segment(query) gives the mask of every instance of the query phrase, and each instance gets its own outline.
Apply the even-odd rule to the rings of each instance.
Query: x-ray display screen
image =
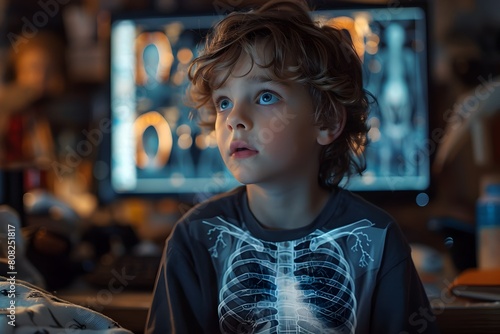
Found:
[[[422,8],[388,7],[368,10],[341,10],[317,12],[316,16],[319,22],[340,28],[349,33],[355,48],[363,63],[364,86],[376,99],[376,103],[371,103],[368,121],[370,128],[368,136],[369,144],[364,153],[367,161],[367,169],[362,177],[353,177],[347,185],[351,190],[370,191],[426,190],[430,184],[430,161],[428,145],[428,99],[427,62],[426,13]]]
[[[232,188],[239,184],[230,174],[225,167],[218,150],[213,132],[201,131],[196,122],[190,115],[191,109],[184,104],[185,94],[188,83],[187,72],[190,62],[197,54],[198,46],[204,35],[215,22],[217,16],[199,16],[195,17],[155,17],[118,20],[114,21],[111,32],[111,182],[113,190],[118,193],[183,193],[218,192]]]
[[[221,17],[216,15],[192,16],[139,17],[113,20],[111,30],[110,86],[111,90],[111,135],[110,164],[111,186],[116,193],[137,194],[215,193],[228,190],[240,184],[229,173],[220,157],[213,132],[201,131],[190,115],[191,109],[183,104],[188,83],[187,70],[190,62],[197,54],[206,32]],[[364,152],[367,162],[367,169],[363,177],[353,177],[346,187],[358,191],[425,190],[429,185],[429,156],[424,154],[428,133],[427,84],[427,52],[425,12],[419,8],[386,8],[346,10],[319,10],[313,13],[314,18],[322,24],[331,24],[348,32],[362,61],[365,87],[377,98],[378,103],[372,104],[368,121],[370,128],[369,137],[370,143]]]

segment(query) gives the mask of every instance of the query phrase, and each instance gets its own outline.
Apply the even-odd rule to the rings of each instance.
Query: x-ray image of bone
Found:
[[[135,79],[137,103],[136,109],[139,114],[152,110],[157,110],[172,103],[172,98],[173,92],[170,83],[171,72],[174,60],[171,44],[166,35],[162,32],[143,32],[136,37],[135,42],[135,67],[134,71]]]
[[[138,168],[145,169],[150,169],[155,170],[163,168],[168,162],[171,154],[173,141],[171,131],[168,123],[162,115],[156,111],[150,111],[150,112],[143,114],[136,119],[134,123],[134,127],[136,142],[136,163]]]
[[[419,101],[414,101],[412,96],[421,96],[417,90],[422,89],[418,63],[414,51],[404,46],[407,41],[405,29],[400,23],[390,23],[383,33],[384,40],[386,46],[378,51],[374,59],[368,60],[379,63],[374,73],[370,73],[367,89],[375,95],[378,99],[380,115],[380,138],[377,144],[381,147],[379,164],[381,173],[389,175],[396,172],[402,175],[415,175],[417,165],[414,161],[413,155],[417,150],[416,143],[419,138],[414,138],[415,122],[415,114],[418,110]]]
[[[140,86],[144,86],[150,89],[168,81],[170,77],[171,68],[174,62],[174,58],[171,45],[167,36],[162,32],[143,32],[136,38],[136,85]]]

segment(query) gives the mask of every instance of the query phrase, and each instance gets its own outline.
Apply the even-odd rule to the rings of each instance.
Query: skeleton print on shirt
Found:
[[[213,218],[203,222],[208,227],[208,236],[212,245],[209,250],[216,268],[219,272],[219,303],[218,312],[221,331],[228,333],[355,333],[357,320],[356,315],[357,305],[354,278],[367,269],[374,260],[376,251],[370,232],[373,225],[369,220],[364,219],[342,227],[326,231],[317,230],[302,238],[290,241],[275,242],[265,241],[255,238],[247,231],[228,222],[221,218]]]

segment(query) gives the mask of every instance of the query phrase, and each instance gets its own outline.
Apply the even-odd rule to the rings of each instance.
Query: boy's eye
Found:
[[[223,99],[219,99],[216,103],[216,108],[220,111],[226,110],[232,106],[232,102],[229,99],[225,98],[221,98]]]
[[[276,103],[281,99],[274,94],[270,92],[266,91],[267,92],[263,92],[259,97],[258,103],[264,105],[270,105]]]

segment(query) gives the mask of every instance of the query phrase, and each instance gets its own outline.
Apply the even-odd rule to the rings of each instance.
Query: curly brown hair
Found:
[[[252,66],[256,65],[268,69],[276,81],[296,82],[307,87],[315,104],[314,119],[316,125],[323,129],[336,129],[341,124],[345,122],[344,128],[332,143],[323,147],[320,156],[320,169],[318,175],[320,185],[328,189],[336,188],[343,178],[362,173],[366,167],[363,152],[367,142],[368,93],[363,89],[361,61],[354,48],[350,39],[343,31],[327,25],[321,25],[311,19],[308,6],[304,1],[278,0],[262,2],[242,2],[249,5],[245,9],[232,12],[216,24],[208,36],[199,56],[191,63],[188,74],[191,84],[188,90],[188,103],[198,110],[196,114],[201,126],[214,128],[215,108],[212,98],[213,90],[220,88],[228,78],[241,55],[247,53],[252,60]],[[255,43],[263,41],[273,57],[269,64],[255,64]]]

